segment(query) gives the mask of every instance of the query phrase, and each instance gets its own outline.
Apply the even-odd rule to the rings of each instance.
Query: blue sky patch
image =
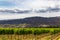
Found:
[[[11,7],[15,6],[15,3],[14,2],[4,1],[0,1],[0,7]]]

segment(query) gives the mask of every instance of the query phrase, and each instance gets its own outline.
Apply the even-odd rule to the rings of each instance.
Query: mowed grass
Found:
[[[60,38],[60,28],[0,28],[0,40],[59,40]]]

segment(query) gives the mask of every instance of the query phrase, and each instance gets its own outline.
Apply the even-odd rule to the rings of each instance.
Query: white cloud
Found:
[[[55,7],[56,5],[60,5],[60,1],[56,0],[27,0],[25,1],[21,1],[23,2],[16,1],[16,2],[18,6],[18,7],[23,8],[31,8],[35,9],[35,8],[48,7]]]
[[[12,2],[16,4],[16,6],[12,8],[33,8],[34,9],[44,7],[55,7],[56,5],[60,5],[60,0],[0,0],[1,1],[3,1]]]

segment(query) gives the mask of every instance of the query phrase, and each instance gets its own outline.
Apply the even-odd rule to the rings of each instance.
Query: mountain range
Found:
[[[48,18],[44,17],[30,17],[28,18],[20,19],[8,20],[0,20],[0,24],[26,24],[27,27],[34,27],[47,26],[60,26],[60,17],[52,17]]]

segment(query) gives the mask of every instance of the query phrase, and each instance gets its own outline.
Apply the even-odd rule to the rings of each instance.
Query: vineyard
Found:
[[[0,28],[0,40],[60,40],[60,28]]]
[[[21,35],[28,34],[32,34],[36,35],[37,33],[37,35],[46,33],[57,34],[55,33],[60,33],[60,28],[0,28],[0,34],[14,34]]]

